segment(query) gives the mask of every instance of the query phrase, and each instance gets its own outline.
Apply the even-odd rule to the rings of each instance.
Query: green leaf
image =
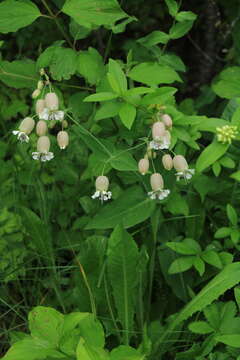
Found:
[[[128,16],[121,8],[116,0],[67,0],[62,8],[62,12],[70,16],[80,25],[90,28],[94,25],[101,26],[101,25],[113,27],[115,22],[128,17]]]
[[[94,94],[87,96],[84,100],[84,102],[97,102],[106,101],[114,99],[118,97],[118,95],[110,92],[101,92],[99,93]]]
[[[213,91],[219,96],[224,98],[231,99],[240,96],[240,68],[235,66],[226,69],[222,71],[215,81],[213,82],[212,87]]]
[[[190,21],[194,21],[197,17],[197,15],[190,11],[182,11],[177,14],[176,19],[177,21],[181,22],[189,20]]]
[[[199,245],[195,240],[189,238],[185,238],[183,242],[178,242],[180,243],[174,242],[167,242],[166,245],[174,251],[180,254],[185,255],[195,255],[202,251]]]
[[[181,83],[181,80],[179,76],[176,72],[176,71],[169,67],[165,65],[161,65],[155,62],[145,62],[147,63],[142,63],[136,66],[129,72],[128,76],[132,79],[139,82],[152,86],[153,85],[166,84],[170,84],[176,81],[180,81]]]
[[[174,260],[169,269],[169,274],[175,274],[183,272],[189,270],[193,265],[195,260],[195,256],[187,256],[183,257],[180,257],[175,260]]]
[[[84,77],[89,84],[94,85],[98,84],[100,80],[101,80],[105,73],[105,69],[102,57],[101,56],[95,48],[89,47],[87,51],[82,51],[79,53],[78,60],[78,70],[80,74]]]
[[[240,334],[232,334],[228,335],[221,335],[215,336],[215,339],[216,341],[224,343],[226,345],[237,348],[240,348]]]
[[[123,192],[123,193],[118,199],[102,208],[90,221],[87,225],[85,229],[103,229],[114,228],[117,224],[122,223],[126,229],[144,221],[150,217],[155,207],[155,203],[150,199],[146,197],[142,190],[138,187],[133,187]]]
[[[0,3],[0,33],[16,32],[17,30],[21,28],[29,25],[38,18],[41,14],[38,8],[35,4],[30,1],[5,0]]]
[[[62,334],[62,329],[64,320],[64,316],[53,308],[38,306],[33,309],[29,314],[28,320],[29,322],[29,327],[32,337],[36,339],[43,340],[50,346],[54,348],[59,348],[60,339]]]
[[[173,96],[177,91],[177,89],[173,87],[162,86],[161,88],[155,90],[153,93],[145,95],[141,101],[141,105],[161,104],[165,103],[165,102],[173,100],[174,102],[174,96]]]
[[[121,107],[119,113],[120,118],[123,124],[130,130],[135,119],[136,115],[136,109],[134,105],[128,103],[124,103]]]
[[[78,59],[76,51],[73,50],[69,48],[59,47],[57,47],[53,53],[53,55],[50,62],[50,72],[53,78],[54,79],[60,81],[64,79],[66,80],[70,79],[72,75],[76,73],[77,67],[77,59]]]
[[[138,166],[136,161],[133,157],[130,152],[126,151],[119,151],[117,152],[112,154],[112,156],[109,161],[112,167],[117,170],[122,171],[136,171],[138,170]]]
[[[12,62],[4,61],[0,62],[0,80],[8,86],[19,89],[22,88],[35,88],[38,80],[38,78],[35,67],[35,63],[30,60],[17,60]]]
[[[182,21],[184,22],[180,22],[173,25],[170,30],[169,35],[171,39],[177,39],[182,37],[189,32],[193,25],[193,21]]]
[[[171,16],[175,17],[177,15],[178,11],[178,3],[174,0],[165,0],[166,4],[168,7],[169,12]]]
[[[101,348],[88,345],[88,343],[82,338],[80,338],[80,340],[78,344],[76,352],[77,360],[108,360],[109,358],[107,352],[102,349]]]
[[[172,192],[168,199],[168,201],[166,205],[167,210],[173,214],[173,215],[177,215],[182,214],[186,216],[189,214],[189,207],[185,197],[181,196],[180,194],[176,192]]]
[[[240,182],[240,170],[236,172],[234,172],[234,173],[230,175],[230,177],[239,182]]]
[[[225,154],[229,146],[228,144],[223,144],[219,142],[215,141],[214,142],[207,146],[204,150],[200,155],[197,161],[196,166],[196,171],[201,172],[211,165],[221,157]]]
[[[227,227],[223,227],[219,229],[218,229],[214,235],[215,238],[219,239],[224,238],[229,236],[231,232],[231,228]]]
[[[198,272],[201,277],[204,274],[205,270],[205,264],[203,260],[198,256],[196,257],[195,258],[194,263],[193,265]]]
[[[102,104],[100,108],[97,110],[95,115],[94,120],[98,121],[103,119],[115,117],[119,112],[119,110],[122,104],[120,102],[114,101],[110,101],[112,102],[107,102]]]
[[[127,87],[127,80],[125,75],[118,62],[112,59],[109,60],[108,68],[109,70],[107,75],[109,83],[113,90],[115,92],[120,95],[124,94],[125,91],[126,93]]]
[[[137,21],[137,18],[134,16],[127,16],[129,17],[125,19],[119,23],[116,24],[111,27],[113,33],[116,34],[120,33],[125,31],[126,26],[130,23],[134,21]]]
[[[157,344],[159,346],[164,343],[169,335],[178,326],[185,320],[192,316],[195,312],[202,311],[206,306],[210,304],[215,300],[221,295],[231,288],[238,284],[240,280],[240,263],[237,262],[232,264],[228,265],[217,275],[200,291],[198,295],[189,302],[178,314],[175,319],[171,323],[168,328],[163,334],[160,338]]]
[[[107,260],[108,272],[113,292],[113,296],[119,319],[124,330],[123,337],[124,344],[128,344],[133,328],[133,322],[135,303],[134,293],[137,285],[137,264],[139,256],[137,246],[135,242],[128,232],[121,226],[117,225],[110,237],[108,245],[108,255]]]
[[[137,87],[129,89],[124,93],[125,97],[129,96],[140,95],[150,93],[154,93],[154,89],[145,87]]]
[[[91,31],[91,29],[85,27],[78,24],[72,19],[71,20],[69,24],[69,29],[70,33],[75,41],[78,40],[83,39],[90,35]]]
[[[203,321],[197,321],[190,323],[188,327],[191,332],[198,334],[208,334],[214,331],[214,330],[207,322]]]
[[[160,43],[162,44],[166,44],[169,40],[170,39],[169,35],[161,31],[155,30],[157,31],[154,31],[148,35],[137,40],[140,44],[148,48],[149,47],[156,45]]]
[[[208,250],[210,251],[206,251],[201,254],[201,258],[207,263],[218,268],[218,269],[222,269],[222,263],[220,258],[217,252],[216,252],[212,250]]]
[[[228,218],[233,226],[236,226],[238,222],[238,216],[234,208],[229,204],[227,204],[227,214]]]
[[[129,346],[120,345],[120,346],[112,350],[110,356],[110,360],[143,360],[146,358],[145,355],[141,355],[137,350]]]
[[[219,160],[222,166],[228,168],[232,169],[235,168],[236,165],[235,164],[234,160],[233,160],[229,157],[227,156],[225,156]]]
[[[233,244],[237,244],[239,241],[240,236],[240,232],[239,229],[233,229],[231,232],[230,237],[231,235],[231,239],[233,243]]]

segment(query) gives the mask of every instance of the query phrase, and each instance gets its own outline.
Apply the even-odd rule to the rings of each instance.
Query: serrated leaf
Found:
[[[197,161],[196,166],[196,171],[201,172],[211,165],[226,153],[227,149],[228,151],[229,144],[223,144],[219,142],[215,141],[214,142],[207,146],[200,155]]]
[[[98,84],[104,75],[105,71],[103,60],[101,56],[96,49],[89,47],[87,51],[82,51],[79,53],[78,60],[78,70],[80,74],[84,77],[89,84],[94,85]]]
[[[101,26],[101,25],[113,27],[115,22],[128,17],[128,16],[121,8],[116,0],[67,0],[62,8],[62,12],[70,16],[80,25],[90,28],[94,25]]]
[[[130,334],[133,329],[133,322],[135,303],[134,291],[137,285],[137,264],[139,256],[137,245],[133,239],[125,229],[120,225],[117,226],[112,233],[108,245],[108,255],[107,260],[108,272],[113,292],[114,301],[118,314],[118,318],[125,330],[123,334],[124,344],[129,344]]]
[[[77,68],[77,64],[78,60],[77,53],[73,50],[69,48],[59,47],[57,47],[54,52],[50,62],[50,72],[53,78],[54,79],[60,81],[64,79],[66,80],[70,79],[72,75],[76,72]]]
[[[161,65],[155,62],[149,62],[147,63],[142,63],[138,65],[137,65],[129,72],[128,76],[132,79],[139,82],[152,86],[153,85],[166,84],[170,84],[176,81],[182,82],[180,81],[182,81],[176,71],[169,67],[165,65]]]
[[[5,0],[0,3],[0,33],[16,32],[17,30],[21,28],[29,25],[38,18],[41,14],[38,8],[35,4],[30,1]]]
[[[106,205],[90,220],[85,229],[105,229],[114,228],[117,224],[122,223],[126,229],[144,221],[150,217],[155,207],[155,203],[151,199],[147,198],[145,193],[138,187],[133,187],[126,190],[118,199],[113,202]]]
[[[136,109],[133,105],[128,103],[124,103],[121,107],[119,112],[119,116],[123,124],[129,129],[131,129],[132,126],[136,116]]]

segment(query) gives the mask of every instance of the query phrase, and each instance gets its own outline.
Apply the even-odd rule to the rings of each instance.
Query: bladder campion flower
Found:
[[[163,122],[158,121],[154,123],[152,127],[152,136],[153,140],[149,144],[151,149],[158,150],[168,149],[170,145],[171,141],[171,136],[169,132],[170,131],[167,131]]]
[[[11,132],[15,135],[17,135],[18,141],[19,139],[21,143],[25,142],[29,142],[29,138],[28,136],[32,131],[35,125],[35,121],[30,117],[25,117],[27,118],[23,119],[19,126],[19,130],[15,130]]]
[[[142,160],[141,158],[138,164],[138,169],[141,174],[144,175],[148,172],[149,168],[149,160],[147,158],[143,158]]]
[[[168,114],[163,114],[162,116],[162,120],[166,127],[167,128],[171,129],[173,124],[172,119]]]
[[[64,111],[58,110],[59,106],[59,101],[57,95],[53,92],[49,92],[51,93],[47,93],[45,97],[45,107],[41,113],[39,113],[39,119],[42,120],[50,121],[53,120],[58,121],[62,121],[64,118]]]
[[[42,136],[46,134],[48,129],[46,122],[42,120],[39,120],[37,123],[36,128],[36,132],[38,136]]]
[[[191,179],[195,172],[195,170],[194,169],[190,169],[188,168],[188,164],[185,158],[181,155],[176,155],[173,159],[173,165],[175,169],[178,172],[175,174],[178,182],[181,178],[185,178],[183,179],[187,180]]]
[[[111,191],[108,191],[109,183],[109,181],[107,177],[105,176],[98,176],[95,182],[96,191],[92,196],[93,199],[99,198],[99,200],[104,201],[111,199],[112,195]]]
[[[45,100],[43,99],[38,99],[36,102],[35,106],[36,114],[38,115],[43,112],[44,108],[46,107],[45,104]]]
[[[217,137],[218,141],[224,144],[228,143],[231,144],[232,142],[236,137],[238,133],[237,126],[225,125],[226,126],[218,127],[216,128],[217,132]]]
[[[172,155],[167,154],[163,155],[162,160],[163,167],[165,168],[165,169],[170,171],[173,167],[173,160],[171,156]]]
[[[60,148],[60,149],[64,149],[68,146],[69,142],[69,137],[67,132],[65,131],[60,131],[59,133],[58,131],[57,137],[57,141]]]
[[[170,194],[170,190],[166,189],[164,189],[164,182],[162,177],[160,173],[155,173],[151,175],[150,182],[152,190],[151,192],[148,192],[149,197],[153,200],[160,199],[158,200],[162,200],[164,199]]]
[[[43,162],[49,161],[54,158],[54,154],[51,152],[49,152],[50,146],[50,138],[49,140],[48,136],[40,136],[37,143],[37,152],[33,152],[32,155],[33,159],[35,160],[39,160]]]

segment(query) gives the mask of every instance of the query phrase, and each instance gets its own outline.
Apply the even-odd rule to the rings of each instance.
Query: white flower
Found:
[[[111,191],[102,191],[98,190],[92,195],[92,199],[100,198],[99,199],[99,200],[104,201],[106,201],[111,199],[112,195]]]
[[[152,140],[149,145],[150,149],[159,150],[169,149],[170,145],[170,141],[169,143],[168,139],[164,138],[163,137],[162,141],[156,141]]]
[[[185,170],[178,172],[175,174],[177,178],[177,182],[178,181],[182,178],[186,180],[190,180],[194,174],[195,172],[195,170],[193,169],[185,169]]]
[[[158,200],[156,199],[162,200],[166,198],[170,194],[170,190],[166,189],[158,189],[160,190],[148,192],[148,196],[153,200]]]
[[[40,120],[51,121],[51,120],[62,121],[64,118],[64,111],[58,110],[51,110],[47,108],[43,108],[45,109],[39,114],[39,118]]]
[[[39,160],[43,162],[49,161],[53,159],[54,158],[54,154],[51,152],[32,152],[32,156],[34,160]]]
[[[23,132],[17,130],[13,130],[15,131],[12,131],[13,135],[17,135],[17,139],[22,143],[24,142],[28,143],[29,142],[29,138],[27,134]]]

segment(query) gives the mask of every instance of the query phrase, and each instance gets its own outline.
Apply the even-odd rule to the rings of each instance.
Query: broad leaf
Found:
[[[202,334],[207,334],[213,332],[214,330],[207,322],[203,321],[196,321],[189,324],[189,330],[193,332],[193,333]]]
[[[20,88],[35,88],[38,80],[38,78],[35,67],[35,63],[30,60],[17,60],[12,62],[4,61],[0,62],[0,80],[8,86],[19,89]]]
[[[229,146],[229,144],[223,144],[219,142],[215,141],[214,142],[207,146],[204,150],[200,155],[197,161],[196,166],[196,171],[201,172],[211,165],[221,157],[224,155],[227,150]]]
[[[177,39],[182,37],[189,32],[193,25],[193,21],[184,21],[182,22],[181,22],[174,24],[170,30],[169,35],[171,39]]]
[[[94,85],[98,83],[104,75],[105,71],[103,60],[101,56],[96,49],[89,47],[90,48],[86,51],[81,51],[78,58],[78,70],[80,74],[84,77],[89,84]]]
[[[240,68],[235,66],[236,67],[230,67],[222,71],[217,78],[213,83],[212,88],[215,93],[219,96],[224,98],[231,99],[240,96]]]
[[[132,126],[136,116],[136,110],[135,106],[129,103],[124,103],[121,107],[119,113],[120,118],[123,124],[129,129],[131,129]]]
[[[113,91],[120,95],[124,94],[126,92],[127,88],[127,80],[125,75],[118,62],[112,59],[109,60],[108,68],[109,70],[107,75],[109,83]]]
[[[0,33],[16,32],[17,30],[21,28],[29,25],[38,18],[41,14],[39,10],[35,4],[30,1],[5,0],[0,3]]]
[[[155,30],[157,31],[154,31],[148,35],[137,40],[140,44],[146,47],[150,47],[156,45],[160,43],[162,44],[166,44],[169,40],[170,39],[169,35],[161,31]]]
[[[169,269],[169,274],[175,274],[183,272],[188,270],[193,266],[195,258],[194,256],[187,256],[183,257],[180,257],[175,260],[174,260]]]

